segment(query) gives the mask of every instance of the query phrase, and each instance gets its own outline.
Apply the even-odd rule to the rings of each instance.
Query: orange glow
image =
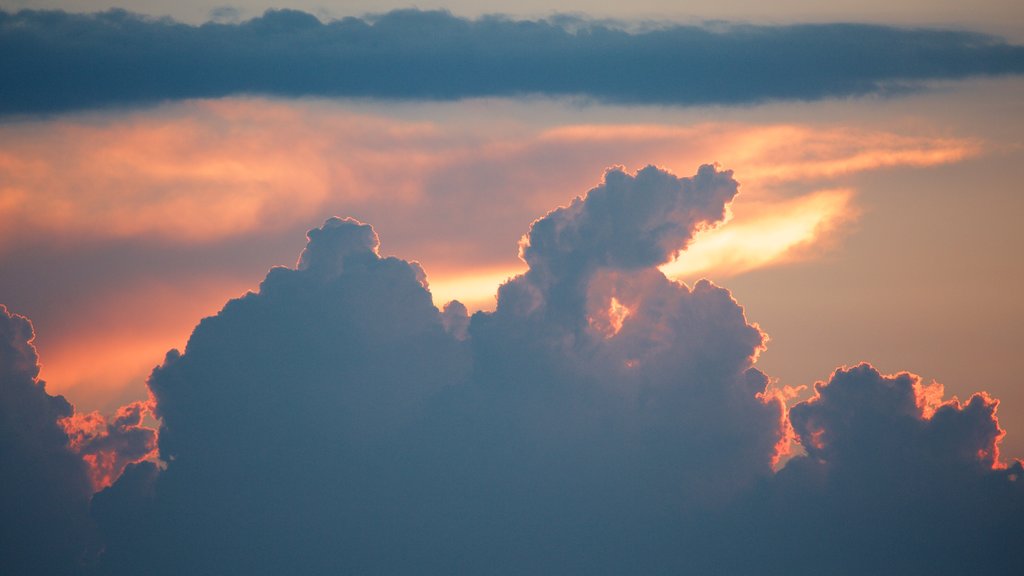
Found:
[[[342,208],[347,212],[386,203],[413,208],[417,217],[432,206],[431,196],[442,195],[450,201],[436,203],[438,211],[463,202],[465,214],[481,214],[514,191],[520,209],[531,218],[585,190],[603,167],[619,163],[633,170],[651,162],[686,175],[699,164],[712,161],[734,170],[740,182],[755,183],[763,190],[789,182],[818,180],[889,166],[923,166],[953,162],[981,152],[974,140],[903,135],[858,129],[796,125],[703,124],[692,126],[614,125],[575,125],[531,132],[521,126],[483,123],[444,131],[438,125],[355,113],[335,104],[278,102],[252,98],[183,102],[153,110],[108,117],[97,114],[64,117],[58,120],[14,123],[0,126],[0,250],[20,231],[116,238],[146,236],[187,243],[206,242],[297,224],[312,225]],[[537,171],[555,161],[559,169]],[[753,197],[748,184],[743,194]]]
[[[439,307],[452,300],[458,300],[464,304],[471,313],[480,310],[493,311],[496,306],[496,295],[498,287],[510,278],[525,272],[525,268],[520,269],[488,269],[476,271],[459,271],[452,273],[436,275],[428,271],[428,281],[435,305]]]
[[[929,419],[939,407],[943,405],[944,385],[934,381],[929,384],[925,384],[919,380],[915,380],[913,385],[915,393],[915,398],[916,404],[921,411],[924,418]],[[959,404],[955,397],[950,401]]]
[[[616,161],[628,164],[635,157],[637,162],[654,163],[687,174],[695,164],[713,160],[723,166],[734,170],[741,181],[757,182],[760,187],[797,180],[815,180],[890,166],[925,166],[955,162],[980,153],[981,145],[977,140],[903,135],[848,128],[824,128],[796,125],[747,125],[710,123],[691,127],[678,127],[654,125],[591,125],[560,127],[544,133],[541,140],[567,145],[600,148],[602,144],[626,144],[631,150],[629,156]]]
[[[630,310],[619,302],[618,298],[612,297],[610,301],[608,312],[608,316],[613,336],[621,330],[625,320],[630,314]]]
[[[788,200],[744,203],[742,196],[738,201],[737,215],[727,224],[698,233],[693,242],[676,260],[662,266],[661,270],[670,278],[690,280],[701,277],[722,278],[765,267],[794,261],[813,255],[812,248],[828,244],[822,238],[836,234],[838,226],[856,217],[857,211],[852,205],[853,193],[849,190],[825,190]],[[495,309],[497,288],[509,278],[525,272],[525,268],[446,272],[440,274],[428,271],[428,280],[435,304],[440,306],[453,299],[461,300],[470,311]]]
[[[613,296],[610,299],[606,308],[599,310],[597,315],[588,318],[589,325],[606,339],[610,339],[617,335],[621,330],[626,319],[631,314],[631,310],[620,302],[617,297]],[[626,361],[626,367],[631,368],[636,365],[636,361]]]
[[[153,404],[153,400],[142,402],[135,402],[118,409],[109,422],[96,411],[88,413],[77,412],[59,422],[68,436],[70,451],[80,455],[86,466],[94,492],[98,492],[114,483],[128,464],[157,458],[156,430],[142,426],[144,418],[152,417]]]
[[[0,249],[7,233],[27,228],[104,237],[155,236],[179,242],[208,242],[257,230],[322,219],[323,206],[330,199],[361,200],[383,188],[372,184],[382,174],[389,174],[387,190],[391,201],[417,194],[408,181],[422,181],[422,167],[438,164],[438,156],[430,152],[436,130],[424,125],[342,113],[322,116],[307,108],[265,101],[231,99],[174,104],[154,113],[132,113],[110,118],[87,116],[0,126],[0,231]],[[395,175],[410,177],[403,184]]]
[[[835,186],[828,178],[889,166],[920,166],[951,162],[979,153],[982,146],[972,140],[816,125],[716,123],[693,125],[570,125],[546,129],[515,121],[452,122],[450,126],[363,113],[339,103],[230,98],[185,102],[117,115],[83,114],[0,124],[0,254],[11,251],[26,237],[73,245],[94,239],[158,238],[161,242],[212,245],[242,236],[306,229],[335,214],[360,217],[378,226],[389,254],[438,263],[441,273],[426,265],[435,305],[457,298],[471,310],[494,310],[497,286],[525,270],[525,265],[499,265],[531,220],[589,188],[607,165],[622,164],[630,171],[652,162],[685,176],[709,160],[733,170],[742,185],[731,223],[698,234],[689,250],[662,270],[675,279],[719,278],[812,256],[842,230],[841,224],[856,216],[853,191],[833,188],[795,197],[809,187]],[[169,347],[181,347],[197,321],[259,282],[259,277],[246,280],[204,278],[180,287],[123,285],[102,301],[77,302],[62,326],[43,329],[37,342],[48,387],[82,406],[110,405],[110,397],[133,387],[144,395],[143,380]],[[483,238],[508,238],[508,245],[481,247]]]
[[[793,261],[808,254],[800,248],[809,248],[820,243],[821,237],[833,235],[840,224],[855,217],[856,212],[852,205],[853,192],[847,190],[827,190],[780,202],[742,204],[742,198],[737,200],[736,217],[730,222],[719,227],[699,232],[690,247],[675,260],[662,266],[661,270],[669,277],[678,279],[717,278],[731,276],[762,267]]]
[[[144,382],[153,368],[161,363],[167,351],[173,347],[183,348],[192,330],[199,319],[216,313],[228,299],[245,293],[244,283],[233,279],[206,278],[173,286],[150,283],[128,286],[123,290],[86,303],[78,310],[79,316],[69,321],[68,333],[56,338],[42,330],[36,341],[41,366],[40,375],[52,393],[66,395],[72,403],[91,409],[108,406],[105,399],[114,394],[134,398],[146,397]],[[127,388],[137,390],[133,395],[124,394]]]

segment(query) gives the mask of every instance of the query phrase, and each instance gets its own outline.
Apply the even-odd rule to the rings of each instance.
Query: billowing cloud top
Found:
[[[173,349],[149,379],[160,427],[159,463],[136,463],[91,502],[103,545],[90,568],[100,574],[134,574],[143,564],[150,573],[596,574],[775,573],[1017,574],[1024,565],[1019,518],[1024,506],[1022,466],[999,461],[996,401],[979,394],[962,405],[910,375],[883,376],[866,364],[837,371],[813,398],[786,411],[783,398],[754,364],[767,339],[726,290],[703,280],[691,287],[668,280],[656,267],[704,227],[721,219],[738,186],[730,172],[704,166],[689,179],[650,166],[633,175],[614,168],[592,192],[534,222],[522,248],[529,270],[501,286],[497,310],[467,317],[465,307],[455,302],[438,311],[419,265],[381,254],[374,229],[353,219],[332,218],[312,231],[296,268],[273,268],[256,291],[227,303],[218,314],[199,322],[183,353]],[[82,458],[99,453],[118,442],[151,404],[128,405]],[[35,386],[32,353],[2,358],[18,377]],[[9,316],[5,340],[24,353],[27,321]],[[806,448],[776,472],[793,439]],[[69,438],[56,428],[52,444],[67,457]]]
[[[290,96],[302,95],[442,99],[533,94],[586,97],[615,102],[682,104],[757,102],[772,99],[811,99],[903,89],[923,80],[1024,72],[1024,48],[985,35],[949,30],[900,29],[873,25],[839,24],[780,26],[673,26],[637,31],[571,18],[522,22],[493,16],[470,21],[447,13],[404,10],[366,18],[346,18],[325,23],[305,12],[278,10],[239,24],[208,23],[198,27],[116,11],[85,15],[37,11],[0,14],[0,75],[11,80],[0,89],[0,113],[43,112],[120,104],[249,93]]]

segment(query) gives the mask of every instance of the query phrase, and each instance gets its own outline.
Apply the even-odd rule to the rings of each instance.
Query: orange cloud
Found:
[[[766,266],[789,262],[808,255],[807,250],[821,245],[822,238],[833,238],[839,225],[856,217],[857,212],[852,203],[853,193],[850,189],[820,191],[791,199],[774,202],[754,202],[742,205],[733,220],[723,226],[699,232],[689,249],[679,255],[677,259],[660,268],[668,277],[691,280],[703,277],[718,278],[730,276]]]
[[[17,230],[40,230],[61,234],[106,237],[156,236],[178,242],[210,242],[233,236],[319,218],[327,198],[363,199],[373,193],[374,173],[406,177],[405,185],[394,177],[388,179],[390,198],[408,191],[408,182],[421,179],[414,169],[424,154],[408,153],[408,146],[429,151],[437,141],[436,130],[428,126],[344,113],[322,116],[311,108],[267,101],[223,100],[189,102],[150,112],[137,112],[111,117],[91,115],[0,125],[0,230],[0,247]]]
[[[118,116],[86,115],[0,125],[0,231],[0,249],[18,232],[39,231],[74,237],[158,237],[175,242],[210,242],[296,224],[311,225],[337,207],[370,208],[384,202],[418,212],[445,195],[467,204],[467,215],[481,214],[481,208],[511,194],[530,218],[591,185],[592,174],[610,164],[622,164],[633,170],[651,162],[684,174],[710,160],[735,170],[739,180],[764,188],[798,180],[818,180],[886,166],[919,166],[950,162],[978,153],[980,145],[973,140],[899,135],[859,129],[792,125],[701,124],[696,126],[578,125],[532,131],[516,125],[483,123],[443,131],[438,124],[360,114],[326,103],[287,103],[264,100],[229,99],[187,102]]]
[[[612,146],[628,150],[628,157],[636,157],[638,162],[658,164],[679,171],[691,170],[693,165],[712,160],[735,171],[740,182],[754,183],[761,188],[795,181],[818,180],[874,169],[896,166],[926,166],[954,162],[980,153],[982,144],[975,139],[902,135],[856,128],[800,125],[751,125],[708,123],[690,127],[651,125],[580,125],[554,128],[542,134],[539,140],[558,146],[580,146],[590,149],[600,149]],[[631,160],[623,157],[618,163],[630,164]]]

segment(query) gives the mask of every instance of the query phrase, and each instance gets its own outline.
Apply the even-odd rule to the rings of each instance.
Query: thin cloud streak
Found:
[[[743,216],[738,216],[725,225],[699,232],[684,257],[659,267],[668,277],[679,279],[724,278],[764,267],[778,265],[810,257],[835,243],[840,225],[856,219],[858,212],[853,203],[853,191],[840,189],[816,192],[792,199],[775,202],[749,203],[744,206]]]

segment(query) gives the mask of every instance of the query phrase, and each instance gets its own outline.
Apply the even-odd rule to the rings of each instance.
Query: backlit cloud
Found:
[[[557,562],[571,573],[595,566],[657,565],[628,551],[667,521],[673,526],[689,511],[730,503],[771,474],[783,440],[785,416],[781,399],[766,392],[767,377],[752,367],[765,338],[725,290],[703,281],[692,288],[669,281],[655,268],[688,242],[696,230],[719,222],[738,187],[730,172],[704,165],[693,178],[680,178],[651,166],[633,174],[613,168],[590,193],[534,222],[522,248],[529,270],[501,287],[496,313],[467,316],[464,308],[450,305],[443,315],[433,306],[419,266],[380,255],[375,231],[355,220],[334,218],[312,231],[296,268],[273,268],[257,292],[233,301],[197,327],[183,354],[173,350],[149,380],[162,424],[159,450],[167,471],[148,465],[132,469],[119,484],[95,498],[107,539],[106,567],[118,571],[148,558],[157,572],[234,567],[266,574],[289,566],[303,570],[443,571],[452,565],[471,572],[487,571],[496,558],[511,571],[541,571]],[[329,542],[343,545],[327,556],[320,547]],[[255,543],[274,542],[272,555]],[[621,302],[619,311],[607,312],[611,301]],[[149,511],[131,522],[132,510]]]
[[[706,276],[722,278],[762,267],[801,259],[831,244],[841,233],[839,226],[856,218],[858,210],[853,203],[853,193],[849,190],[824,190],[792,199],[761,203],[755,202],[745,203],[742,213],[724,226],[699,232],[684,257],[661,266],[661,270],[670,277],[691,279]]]
[[[657,268],[722,220],[739,187],[731,171],[704,164],[689,178],[652,166],[633,172],[614,167],[586,194],[534,221],[519,247],[529,269],[501,284],[495,311],[469,314],[458,302],[437,309],[424,270],[417,263],[383,255],[376,230],[352,218],[331,218],[312,231],[294,267],[273,267],[259,286],[198,323],[184,351],[171,350],[148,379],[153,401],[127,405],[110,419],[79,413],[42,390],[28,320],[4,312],[3,392],[25,389],[54,409],[40,417],[53,445],[18,444],[19,430],[0,428],[0,443],[15,440],[14,462],[65,462],[82,504],[88,493],[87,467],[97,488],[119,479],[91,499],[101,547],[89,548],[89,524],[67,524],[70,538],[54,543],[44,531],[24,532],[25,550],[60,550],[51,556],[106,574],[204,572],[541,573],[705,572],[815,574],[825,565],[850,574],[870,572],[1015,574],[1022,566],[1019,514],[1024,511],[1024,467],[1000,460],[997,402],[982,392],[963,403],[943,400],[942,388],[905,373],[886,377],[867,364],[837,370],[809,399],[786,410],[786,398],[755,365],[768,340],[727,290],[702,279],[691,286],[670,280]],[[146,460],[154,436],[142,423],[150,409],[160,420],[159,461]],[[796,439],[805,453],[782,461]],[[5,411],[24,402],[3,397]],[[4,567],[23,560],[12,552]]]

